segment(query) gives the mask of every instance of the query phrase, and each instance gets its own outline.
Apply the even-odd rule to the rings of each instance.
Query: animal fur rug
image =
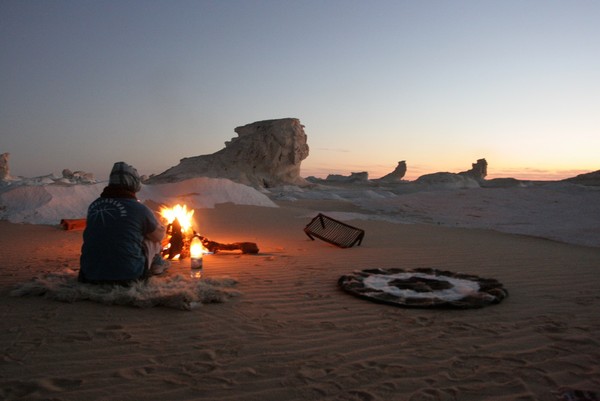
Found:
[[[69,269],[62,272],[48,274],[18,285],[10,292],[10,296],[43,296],[49,299],[72,303],[76,301],[88,300],[105,304],[126,305],[144,308],[156,306],[163,306],[183,310],[191,310],[203,304],[210,303],[220,303],[239,293],[231,288],[238,282],[233,278],[204,278],[200,280],[193,280],[182,275],[177,275],[161,277],[157,276],[151,277],[145,282],[136,283],[130,286],[87,284],[78,282],[77,277],[78,272]]]

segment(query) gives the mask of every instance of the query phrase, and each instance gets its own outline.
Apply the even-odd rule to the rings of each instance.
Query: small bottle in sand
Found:
[[[194,236],[191,241],[190,246],[190,276],[195,279],[198,279],[202,277],[203,265],[203,247],[200,240],[197,236]]]

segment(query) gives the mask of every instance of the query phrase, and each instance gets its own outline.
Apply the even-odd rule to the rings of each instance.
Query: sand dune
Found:
[[[81,232],[65,232],[51,226],[24,225],[0,222],[4,251],[1,258],[2,314],[0,382],[1,399],[112,400],[310,400],[552,400],[560,387],[600,390],[599,295],[600,249],[490,231],[369,220],[351,221],[368,233],[361,247],[339,249],[307,238],[302,231],[308,216],[328,207],[326,202],[280,202],[279,208],[226,204],[210,209],[198,209],[195,215],[205,235],[223,242],[242,240],[258,242],[260,255],[208,255],[204,261],[206,275],[237,277],[241,295],[224,303],[205,305],[190,312],[161,308],[140,309],[83,302],[69,304],[38,298],[9,298],[6,289],[37,274],[78,266]],[[433,267],[497,278],[508,288],[510,296],[500,304],[476,310],[406,309],[372,303],[351,296],[336,288],[336,279],[350,271],[373,267]],[[186,272],[186,267],[175,264],[169,273]]]

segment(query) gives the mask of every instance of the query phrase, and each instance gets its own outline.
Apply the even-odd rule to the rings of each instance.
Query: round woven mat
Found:
[[[498,280],[466,274],[427,268],[409,270],[396,268],[383,269],[378,268],[359,271],[340,277],[338,284],[343,290],[354,295],[371,301],[399,306],[424,308],[429,307],[478,308],[498,303],[508,296],[508,292]]]

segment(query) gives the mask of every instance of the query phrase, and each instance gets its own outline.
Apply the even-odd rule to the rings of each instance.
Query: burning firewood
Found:
[[[194,237],[198,237],[204,248],[204,253],[216,253],[224,251],[240,251],[244,254],[257,254],[259,251],[257,244],[250,242],[238,242],[227,244],[220,243],[199,235],[192,227],[192,217],[194,213],[193,209],[188,211],[185,205],[177,205],[173,208],[163,207],[161,210],[161,216],[167,223],[166,235],[163,241],[162,257],[171,260],[186,259],[190,254],[190,243]]]
[[[203,245],[208,251],[213,253],[217,253],[221,251],[235,251],[239,250],[244,254],[257,254],[259,251],[257,244],[252,242],[238,242],[226,244],[212,241],[205,237],[199,236],[200,239]]]
[[[181,228],[181,226],[178,219],[174,219],[173,223],[169,224],[167,228],[167,232],[169,237],[168,241],[169,245],[166,249],[163,250],[163,257],[170,259],[182,257],[184,253],[189,250],[185,243],[183,234]]]
[[[189,255],[189,248],[191,240],[194,236],[199,238],[203,246],[208,253],[239,251],[243,254],[257,254],[259,249],[256,243],[250,242],[220,243],[194,233],[192,237],[188,239],[183,236],[177,228],[178,224],[176,224],[172,227],[169,227],[168,233],[169,233],[167,241],[162,253],[163,258],[168,259],[186,259]]]

